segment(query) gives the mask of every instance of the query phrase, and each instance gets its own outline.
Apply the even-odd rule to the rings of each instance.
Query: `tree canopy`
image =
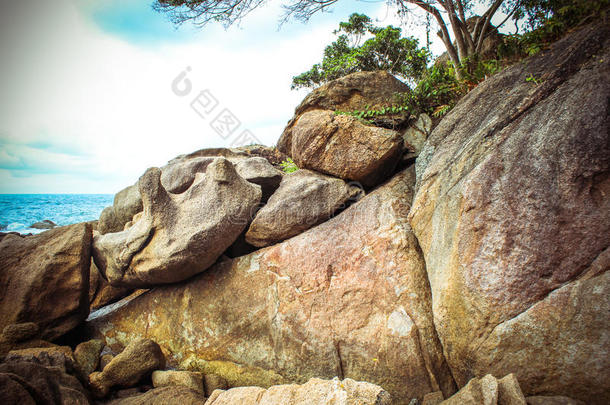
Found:
[[[321,63],[313,65],[311,69],[297,76],[293,77],[292,88],[309,87],[314,87],[354,72],[365,71],[385,70],[406,80],[418,81],[425,70],[429,57],[427,49],[418,47],[418,41],[411,37],[403,38],[401,29],[392,26],[376,27],[367,15],[354,13],[350,16],[348,21],[339,23],[339,29],[334,32],[338,36],[336,40],[325,48],[323,59]],[[371,37],[362,42],[367,35]]]

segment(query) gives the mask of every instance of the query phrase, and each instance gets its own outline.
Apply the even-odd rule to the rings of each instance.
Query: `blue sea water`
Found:
[[[0,194],[0,232],[18,232],[23,234],[32,233],[39,233],[44,231],[30,228],[33,223],[47,219],[61,226],[98,219],[103,208],[112,204],[114,195],[110,194]]]

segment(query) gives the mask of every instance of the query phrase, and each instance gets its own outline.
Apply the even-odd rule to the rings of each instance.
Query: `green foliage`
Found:
[[[518,54],[526,56],[535,54],[545,48],[550,43],[558,39],[571,29],[579,25],[605,16],[610,6],[610,0],[523,0],[522,6],[514,15],[513,19],[524,19],[527,27],[530,31],[522,35],[514,35],[505,39],[501,56]]]
[[[408,80],[418,80],[426,70],[426,66],[430,56],[428,51],[424,48],[419,48],[417,40],[412,37],[403,38],[401,29],[391,26],[383,28],[374,26],[370,18],[366,15],[354,13],[350,16],[349,21],[339,23],[339,29],[333,33],[339,34],[336,41],[326,47],[324,53],[322,62],[314,65],[310,70],[294,77],[291,88],[314,87],[354,72],[384,70]],[[370,37],[361,44],[363,37]]]
[[[542,83],[541,79],[536,78],[533,74],[531,74],[527,77],[526,78],[526,82],[531,82],[535,84],[535,85],[539,85]]]
[[[296,171],[299,170],[299,169],[292,159],[288,157],[286,161],[281,161],[280,165],[285,173],[291,173]]]

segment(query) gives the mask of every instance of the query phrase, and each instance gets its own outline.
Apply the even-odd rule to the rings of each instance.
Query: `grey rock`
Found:
[[[254,246],[263,247],[282,241],[298,234],[328,219],[340,208],[345,208],[345,203],[350,199],[356,199],[362,191],[360,188],[346,183],[342,180],[303,169],[284,176],[278,189],[271,197],[269,201],[256,215],[246,234],[246,242]]]
[[[160,182],[161,170],[157,168],[149,169],[138,182],[143,200],[144,211],[141,217],[129,228],[121,232],[102,235],[95,233],[93,245],[93,255],[96,265],[113,286],[142,287],[181,281],[205,270],[233,243],[248,224],[260,201],[261,195],[260,187],[246,181],[237,174],[233,165],[225,158],[217,158],[208,166],[205,176],[194,182],[188,190],[180,194],[169,194]]]

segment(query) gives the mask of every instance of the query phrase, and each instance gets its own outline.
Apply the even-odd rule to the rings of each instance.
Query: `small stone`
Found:
[[[78,344],[73,352],[77,363],[85,375],[88,375],[97,369],[99,362],[101,352],[105,344],[103,340],[96,339]]]

